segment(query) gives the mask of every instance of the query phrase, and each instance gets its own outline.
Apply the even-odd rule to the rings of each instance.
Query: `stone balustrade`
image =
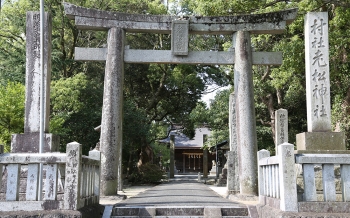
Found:
[[[323,201],[328,202],[340,202],[338,201],[349,202],[350,200],[350,154],[298,154],[294,157],[297,164],[301,164],[303,171],[303,182],[304,186],[303,201],[306,202],[314,202],[319,201],[316,184],[315,167],[322,167],[322,189]],[[340,185],[341,199],[337,198],[336,183],[336,178],[335,173],[340,166]]]
[[[297,202],[297,197],[296,182],[294,170],[295,161],[294,160],[294,147],[292,144],[285,143],[278,145],[279,153],[275,156],[270,157],[270,152],[266,150],[262,150],[258,152],[258,165],[259,187],[259,200],[260,204],[267,205],[277,208],[283,211],[297,211],[298,207]]]
[[[82,145],[76,142],[67,144],[66,153],[10,153],[0,154],[0,175],[2,175],[2,179],[0,179],[0,188],[2,185],[5,198],[0,201],[1,206],[0,211],[15,211],[22,210],[26,211],[43,210],[56,210],[60,209],[69,210],[76,210],[85,206],[99,203],[100,169],[100,151],[89,151],[89,156],[82,156]],[[43,165],[43,189],[38,191],[40,163]],[[43,200],[38,200],[39,195],[43,196]],[[20,199],[20,192],[24,192],[23,196]]]
[[[318,212],[323,213],[332,210],[341,213],[349,213],[348,203],[350,200],[350,154],[294,154],[294,145],[285,143],[278,146],[279,155],[271,156],[268,150],[262,150],[258,152],[259,197],[260,205],[267,205],[284,211],[305,212]],[[303,171],[302,175],[303,193],[303,198],[298,200],[297,193],[297,185],[300,185],[296,178],[296,169],[301,167]],[[340,187],[337,191],[336,176],[340,172]],[[315,170],[322,167],[322,177],[316,176]],[[321,178],[322,189],[318,188],[320,181]],[[320,199],[320,190],[322,190],[322,195]],[[339,193],[342,196],[339,198]]]

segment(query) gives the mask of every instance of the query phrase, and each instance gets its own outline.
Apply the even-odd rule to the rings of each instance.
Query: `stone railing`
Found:
[[[303,182],[304,188],[303,199],[302,201],[306,202],[310,202],[321,201],[318,197],[316,185],[317,181],[315,174],[315,167],[322,167],[322,176],[320,177],[322,186],[322,192],[321,200],[328,202],[350,202],[350,154],[296,154],[295,157],[296,164],[301,164],[303,171]],[[340,173],[340,188],[341,197],[337,198],[336,184],[336,180],[335,174]],[[340,171],[338,170],[340,167]]]
[[[330,211],[341,213],[350,213],[350,154],[294,154],[294,145],[285,143],[278,146],[279,155],[270,157],[270,153],[266,150],[262,150],[258,152],[259,166],[258,170],[259,178],[259,200],[261,205],[267,205],[284,211],[305,212],[311,212],[326,213]],[[296,180],[296,169],[302,167],[302,181]],[[297,190],[297,186],[303,187],[303,197],[298,202]],[[322,176],[316,175],[315,170],[322,167]],[[335,178],[340,173],[340,179]],[[322,188],[319,187],[321,182]],[[322,191],[322,196],[319,195]]]
[[[82,146],[78,143],[74,142],[67,145],[66,153],[10,153],[0,154],[0,175],[2,175],[2,182],[0,178],[0,187],[3,186],[3,198],[0,202],[0,211],[15,211],[22,210],[26,211],[43,210],[76,210],[85,206],[99,203],[100,159],[100,151],[90,151],[88,156],[82,156]],[[43,181],[42,179],[43,188],[39,191],[39,174],[40,164],[43,164]],[[38,200],[39,195],[43,196],[43,200]]]
[[[268,205],[275,208],[279,209],[283,211],[297,211],[298,207],[297,202],[297,197],[296,182],[294,170],[295,161],[294,160],[294,147],[292,144],[284,143],[278,146],[278,155],[270,157],[270,152],[266,150],[262,150],[258,152],[258,158],[259,192],[259,203],[263,205]]]

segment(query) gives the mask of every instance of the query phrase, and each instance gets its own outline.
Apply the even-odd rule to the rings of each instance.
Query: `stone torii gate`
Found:
[[[250,34],[278,34],[283,32],[288,24],[295,19],[297,10],[295,9],[278,12],[263,14],[232,16],[206,17],[199,16],[185,17],[129,14],[84,8],[64,2],[65,12],[70,19],[74,19],[78,29],[85,30],[103,30],[108,31],[107,48],[75,48],[75,60],[86,61],[106,61],[101,131],[101,159],[102,163],[101,180],[101,195],[113,195],[117,193],[118,181],[118,170],[120,166],[122,143],[122,113],[123,95],[124,63],[145,63],[178,64],[235,65],[235,79],[237,136],[240,176],[240,194],[247,195],[257,195],[258,186],[257,179],[257,146],[255,113],[253,91],[252,65],[281,65],[283,55],[279,52],[252,52]],[[124,48],[125,32],[172,34],[172,50],[138,50]],[[188,51],[189,34],[202,34],[233,35],[235,50],[225,52],[207,51]]]

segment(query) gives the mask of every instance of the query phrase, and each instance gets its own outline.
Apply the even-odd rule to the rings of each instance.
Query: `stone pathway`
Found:
[[[119,208],[129,208],[128,211],[132,208],[158,208],[157,211],[161,208],[194,208],[238,208],[238,210],[243,208],[247,211],[247,206],[241,203],[232,201],[226,198],[226,187],[218,187],[197,182],[197,176],[180,175],[176,175],[175,178],[156,186],[134,186],[127,188],[125,188],[121,194],[126,194],[127,199],[118,198],[116,197],[103,198],[99,201],[106,206],[105,212],[103,218],[110,217],[113,209],[114,212]],[[115,204],[114,207],[111,205]]]

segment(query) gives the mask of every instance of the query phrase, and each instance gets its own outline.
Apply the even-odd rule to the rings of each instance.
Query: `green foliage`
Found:
[[[274,111],[283,107],[289,111],[289,138],[292,144],[295,139],[295,134],[306,131],[305,69],[304,58],[304,15],[309,11],[328,11],[329,16],[330,58],[332,113],[333,127],[338,131],[343,130],[350,138],[350,87],[349,60],[350,44],[348,22],[350,18],[350,4],[346,1],[322,1],[300,0],[293,1],[275,0],[253,1],[233,0],[173,0],[173,8],[167,8],[158,0],[98,0],[82,1],[72,0],[71,3],[81,6],[128,13],[149,14],[165,14],[214,16],[272,12],[295,7],[299,8],[298,16],[294,22],[287,27],[285,33],[277,35],[252,35],[252,43],[255,51],[283,51],[283,64],[279,66],[254,66],[253,70],[258,143],[259,149],[265,148],[273,152]],[[125,64],[123,143],[123,165],[137,170],[136,163],[140,161],[140,154],[146,149],[152,149],[156,156],[160,151],[164,156],[165,165],[167,148],[155,142],[167,136],[167,127],[171,124],[180,124],[185,127],[184,132],[191,137],[194,133],[193,128],[206,122],[213,130],[208,146],[228,139],[228,97],[231,90],[222,91],[216,97],[208,109],[204,103],[197,103],[210,84],[221,86],[234,85],[233,66],[204,66],[140,64]],[[61,136],[61,151],[71,140],[83,144],[85,153],[99,141],[99,134],[92,129],[101,124],[101,114],[104,73],[104,63],[88,63],[74,61],[74,47],[105,47],[107,32],[83,31],[76,28],[73,21],[69,20],[64,13],[62,2],[53,0],[45,0],[45,10],[51,13],[53,22],[52,47],[52,70],[51,113],[50,128],[52,132]],[[1,93],[7,93],[0,96],[0,141],[9,146],[10,134],[23,132],[23,108],[24,90],[17,82],[24,84],[25,64],[25,12],[39,10],[39,2],[32,0],[7,1],[0,12],[0,81]],[[189,49],[195,51],[209,50],[216,51],[227,51],[232,45],[232,36],[210,35],[190,35]],[[128,33],[126,39],[131,48],[142,49],[170,50],[170,35]]]
[[[161,182],[162,180],[166,178],[165,175],[165,171],[161,170],[157,165],[149,163],[146,163],[139,167],[139,170],[134,172],[129,178],[129,181],[133,183],[134,184],[152,184]]]
[[[21,0],[11,3],[6,1],[1,9],[0,16],[0,81],[0,85],[6,86],[7,81],[18,82],[24,84],[25,60],[25,34],[26,11],[31,11],[31,6],[28,1]]]
[[[9,152],[10,145],[11,141],[11,135],[15,133],[22,133],[24,124],[24,106],[25,90],[23,85],[19,83],[13,82],[8,82],[6,86],[0,85],[0,144],[5,144],[5,151]]]
[[[103,88],[101,83],[95,83],[95,81],[83,73],[80,73],[72,77],[65,79],[65,78],[52,82],[51,89],[51,105],[52,103],[51,113],[52,117],[50,121],[50,131],[55,134],[60,135],[61,139],[61,150],[65,151],[65,145],[73,141],[76,141],[82,144],[84,153],[85,153],[99,141],[99,134],[92,128],[99,126],[101,121],[102,94]]]

